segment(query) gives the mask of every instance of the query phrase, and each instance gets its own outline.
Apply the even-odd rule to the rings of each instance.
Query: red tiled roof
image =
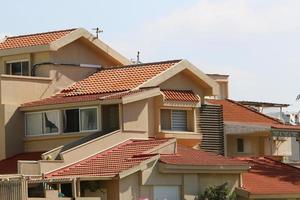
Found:
[[[77,82],[68,88],[62,91],[66,96],[70,96],[83,95],[104,93],[113,92],[117,92],[129,90],[133,89],[150,79],[161,73],[165,71],[175,64],[181,60],[170,60],[172,61],[167,61],[151,63],[147,63],[135,65],[130,65],[121,67],[117,67],[108,69],[103,69],[96,73],[81,81]]]
[[[0,42],[0,50],[16,48],[20,48],[34,46],[47,45],[65,36],[71,32],[75,30],[76,29],[69,29],[67,30],[62,30],[49,32],[33,34],[29,35],[25,35],[10,37],[6,38],[3,42]]]
[[[150,139],[148,140],[130,140],[103,152],[97,154],[82,161],[47,174],[46,177],[50,178],[53,177],[78,176],[116,176],[121,172],[129,169],[140,164],[142,162],[150,158],[155,155],[145,154],[144,156],[143,153],[164,143],[170,139]]]
[[[184,101],[195,102],[199,102],[199,100],[200,100],[198,96],[193,93],[195,92],[188,90],[162,90],[163,96],[164,94],[164,99],[168,101]]]
[[[151,139],[147,140],[130,140],[105,151],[66,167],[57,170],[46,175],[47,178],[59,177],[82,176],[86,177],[89,176],[98,176],[113,177],[117,175],[121,172],[127,170],[156,155],[157,154],[143,154],[146,152],[169,141],[169,139]],[[160,161],[167,164],[182,165],[190,165],[203,166],[212,165],[210,166],[221,165],[234,166],[249,165],[248,163],[234,159],[226,158],[222,156],[197,150],[179,145],[177,145],[177,154],[160,154]]]
[[[242,175],[243,179],[243,189],[244,189],[252,194],[263,195],[268,195],[291,194],[300,194],[300,169],[274,160],[269,158],[264,157],[256,158],[242,158],[237,158],[242,161],[246,161],[253,165],[250,170]]]
[[[162,162],[167,164],[180,165],[202,165],[206,166],[221,165],[248,165],[248,163],[237,160],[236,159],[228,158],[223,157],[223,156],[212,153],[201,151],[203,150],[198,150],[187,147],[178,144],[177,149],[177,154],[169,155],[161,155],[160,160]]]
[[[135,65],[130,65],[121,67],[117,67],[108,69],[103,69],[90,76],[83,80],[75,83],[71,86],[65,89],[60,93],[51,97],[40,100],[25,103],[20,106],[27,107],[47,105],[70,103],[77,102],[98,100],[98,99],[102,100],[120,98],[125,95],[131,94],[137,92],[145,90],[131,90],[133,89],[150,79],[165,71],[182,60],[171,60],[169,61],[165,61],[152,63],[148,63]]]
[[[252,124],[267,125],[271,127],[271,128],[280,129],[291,129],[300,130],[300,126],[296,126],[284,124],[278,120],[262,113],[258,112],[239,103],[235,101],[227,99],[225,100],[215,100],[209,99],[211,100],[205,100],[211,104],[222,105],[223,109],[223,118],[225,122],[232,122],[245,123]]]
[[[31,153],[26,153],[18,154],[14,156],[8,158],[0,161],[0,174],[16,174],[17,172],[17,164],[18,160],[40,160],[41,158],[42,153],[45,153],[43,152],[29,152]]]

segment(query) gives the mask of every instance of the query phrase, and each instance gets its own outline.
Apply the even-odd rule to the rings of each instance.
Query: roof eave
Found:
[[[115,99],[111,100],[102,100],[84,101],[67,103],[51,104],[46,105],[28,106],[20,107],[20,111],[27,112],[43,110],[59,109],[71,107],[87,106],[100,105],[117,104],[122,103],[122,100],[120,99]]]
[[[159,171],[163,173],[181,173],[185,172],[192,173],[238,173],[245,172],[249,170],[251,165],[250,164],[230,165],[197,165],[177,164],[168,164],[161,161],[160,160],[159,167]]]
[[[50,45],[39,45],[37,46],[32,46],[17,48],[4,49],[0,50],[0,57],[5,56],[7,56],[19,54],[34,53],[38,52],[51,51]]]

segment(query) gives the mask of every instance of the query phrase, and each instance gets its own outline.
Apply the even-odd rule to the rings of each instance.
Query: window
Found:
[[[47,112],[43,113],[44,117],[44,123],[45,131],[44,131],[46,134],[57,133],[59,132],[59,112],[55,111],[50,111],[52,112]]]
[[[238,138],[237,141],[237,152],[241,152],[240,153],[244,152],[244,139]]]
[[[106,116],[102,119],[102,126],[103,130],[107,132],[111,132],[119,129],[119,105],[117,104],[113,104],[115,105],[103,105],[101,108],[103,109],[101,110],[102,116]]]
[[[64,131],[65,133],[74,132],[79,132],[79,109],[73,109],[69,110],[65,110],[64,113]]]
[[[41,135],[43,132],[43,117],[42,113],[29,113],[27,114],[26,115],[26,135]]]
[[[18,62],[7,62],[6,65],[6,74],[12,75],[29,76],[29,61],[20,61]]]
[[[59,132],[59,112],[57,111],[50,111],[50,112],[30,113],[26,113],[26,135],[35,136],[35,135],[50,134],[55,134]]]
[[[97,109],[93,108],[90,108],[86,109],[81,109],[80,112],[81,130],[85,131],[86,130],[93,130],[97,129]]]
[[[97,122],[97,108],[82,108],[78,109],[73,109],[65,110],[64,113],[64,133],[78,132],[83,131],[89,131],[96,130],[98,129]]]
[[[162,109],[161,112],[161,129],[163,130],[182,131],[188,131],[188,122],[187,115],[188,115],[186,110],[176,110]]]

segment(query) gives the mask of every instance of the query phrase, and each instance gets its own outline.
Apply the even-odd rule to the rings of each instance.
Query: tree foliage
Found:
[[[211,186],[206,189],[201,195],[200,193],[199,200],[236,200],[236,196],[235,193],[230,193],[230,191],[228,187],[228,183],[224,183],[224,184],[217,186]]]

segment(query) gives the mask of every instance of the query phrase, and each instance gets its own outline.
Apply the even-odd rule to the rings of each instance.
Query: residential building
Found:
[[[227,99],[225,100],[208,100],[209,103],[213,104],[222,105],[224,122],[225,150],[225,155],[232,157],[249,156],[280,156],[286,162],[298,162],[300,159],[299,155],[300,151],[298,140],[300,136],[300,127],[286,124],[279,120],[266,115],[254,109],[248,107],[242,104],[232,100]]]
[[[228,75],[206,74],[186,60],[174,60],[146,63],[130,64],[128,60],[83,29],[67,30],[7,38],[0,45],[0,60],[2,64],[1,85],[2,126],[1,139],[0,184],[0,195],[3,200],[13,199],[36,200],[52,199],[101,200],[129,199],[140,200],[177,200],[181,199],[194,200],[208,187],[227,183],[230,191],[237,191],[238,199],[276,198],[287,199],[300,198],[299,184],[290,178],[292,173],[297,174],[299,169],[280,163],[270,158],[249,158],[240,156],[254,156],[279,154],[281,150],[269,149],[274,143],[263,145],[261,141],[274,137],[273,130],[280,138],[282,133],[298,134],[299,128],[286,125],[229,100],[224,100],[228,95]],[[276,173],[283,173],[287,178],[284,182],[276,176],[267,180],[268,172],[263,166],[269,166],[278,169]],[[266,183],[261,180],[274,181],[279,190],[272,193],[269,188],[262,191],[256,189],[261,186],[266,187]],[[241,154],[233,149],[244,150],[246,140],[257,142],[249,152]],[[214,153],[229,155],[236,158],[225,157]],[[206,100],[206,97],[213,97],[219,100]],[[258,187],[252,187],[254,181],[258,181]],[[283,189],[291,186],[286,194]],[[235,133],[240,136],[235,142]]]
[[[83,79],[98,70],[109,66],[129,64],[128,60],[117,52],[82,28],[74,29],[11,37],[7,37],[0,42],[0,85],[1,89],[0,100],[0,113],[1,118],[0,129],[0,160],[24,151],[23,142],[24,133],[23,113],[18,110],[19,106],[23,103],[48,97],[60,91],[75,82]],[[72,141],[72,139],[66,139],[65,141]]]

